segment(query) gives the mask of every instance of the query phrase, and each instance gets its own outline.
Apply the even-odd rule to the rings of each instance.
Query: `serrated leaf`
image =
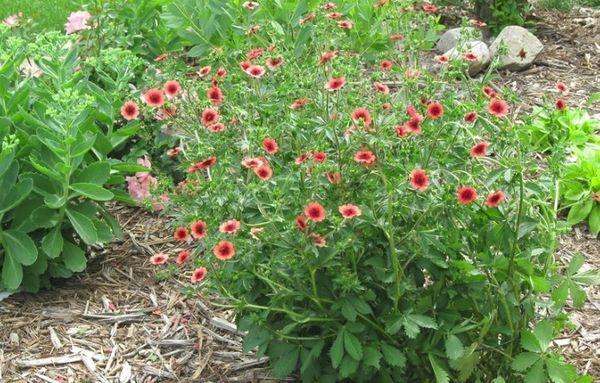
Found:
[[[419,326],[421,327],[433,329],[437,329],[437,325],[434,319],[430,317],[424,315],[416,314],[410,314],[406,316],[409,320],[415,323]]]
[[[345,355],[340,365],[339,372],[340,377],[343,378],[347,378],[349,377],[357,371],[359,365],[359,361],[356,360],[349,355]]]
[[[397,348],[386,343],[381,343],[381,349],[384,359],[388,365],[395,367],[404,368],[406,364],[406,358],[403,352]]]
[[[357,314],[357,312],[354,307],[350,301],[346,299],[346,300],[343,301],[341,308],[341,313],[347,320],[352,322],[356,320]]]
[[[344,353],[344,328],[338,334],[330,350],[330,356],[333,368],[337,369],[341,363]]]
[[[445,345],[445,349],[447,357],[451,360],[455,360],[461,357],[464,353],[464,347],[462,343],[459,338],[455,335],[450,335],[446,338]]]
[[[431,354],[428,354],[429,360],[432,368],[434,372],[436,383],[449,383],[449,375],[439,363],[435,357]]]
[[[521,346],[526,350],[532,352],[541,352],[541,348],[539,342],[536,337],[533,333],[529,331],[526,331],[522,333],[521,338]]]
[[[577,372],[575,367],[566,363],[551,358],[546,360],[546,368],[548,375],[550,379],[553,383],[570,383],[574,381],[577,377]]]
[[[542,351],[546,351],[550,345],[553,339],[553,327],[551,322],[546,320],[539,323],[536,327],[533,332],[540,346]]]
[[[552,298],[555,303],[560,306],[564,305],[568,297],[568,284],[566,280],[565,279],[552,293]]]
[[[292,374],[296,368],[296,367],[300,353],[300,347],[295,347],[291,352],[284,354],[278,358],[271,364],[273,376],[277,378],[285,378]]]
[[[524,352],[517,355],[514,359],[511,365],[514,370],[518,372],[523,372],[530,368],[533,364],[537,362],[540,358],[539,354],[534,353],[530,352]]]
[[[571,279],[576,282],[581,284],[588,285],[596,285],[600,284],[600,271],[596,270],[588,270],[575,274]]]
[[[585,257],[579,252],[574,255],[569,264],[568,269],[568,274],[571,275],[575,274],[583,265],[585,261]]]
[[[344,346],[347,353],[353,358],[359,362],[362,358],[363,352],[361,343],[357,337],[348,331],[344,331]]]
[[[540,360],[534,364],[534,365],[525,376],[524,383],[547,383],[545,378],[544,369],[544,361]]]
[[[407,318],[403,318],[402,322],[404,329],[405,332],[408,337],[412,339],[415,339],[420,332],[420,328],[416,323],[406,319]]]
[[[382,355],[380,351],[375,347],[371,346],[367,346],[364,348],[363,357],[363,363],[368,366],[372,366],[378,370],[380,369],[380,363],[379,363],[382,357]]]

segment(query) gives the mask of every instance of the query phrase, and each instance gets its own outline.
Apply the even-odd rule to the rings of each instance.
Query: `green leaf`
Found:
[[[533,364],[537,362],[540,358],[539,354],[534,353],[530,352],[524,352],[517,355],[514,359],[511,365],[514,370],[518,372],[523,372],[530,368]]]
[[[533,367],[525,376],[524,383],[547,383],[544,372],[544,360],[540,360],[535,363]]]
[[[63,250],[63,239],[59,225],[52,230],[43,238],[41,243],[42,249],[48,256],[50,258],[57,258]]]
[[[345,355],[340,365],[339,372],[339,374],[341,378],[345,378],[349,377],[353,374],[358,370],[359,362],[350,356],[349,355]]]
[[[579,252],[573,256],[573,257],[569,264],[568,270],[568,274],[571,275],[575,274],[583,265],[585,261],[585,257]]]
[[[352,322],[356,320],[357,314],[357,312],[351,302],[347,299],[345,299],[342,303],[341,309],[341,313],[347,320]]]
[[[589,270],[580,272],[570,278],[576,282],[585,285],[596,285],[600,284],[600,271],[596,270]]]
[[[12,150],[5,150],[1,152],[0,153],[0,176],[1,178],[4,174],[10,167],[14,158],[14,149]]]
[[[588,218],[590,231],[592,234],[597,236],[600,232],[600,204],[596,203],[590,213]]]
[[[550,345],[553,339],[553,326],[551,322],[546,320],[539,323],[536,327],[533,332],[535,336],[538,341],[542,351],[546,351]]]
[[[295,370],[298,360],[300,353],[300,347],[295,347],[291,352],[283,354],[272,363],[272,372],[275,378],[284,378],[289,376]]]
[[[330,350],[330,356],[333,368],[337,369],[341,363],[344,353],[344,336],[345,330],[341,329],[336,338]]]
[[[102,187],[95,184],[89,183],[75,183],[70,185],[70,188],[80,194],[93,200],[100,201],[109,201],[114,197],[113,193],[106,189]]]
[[[68,241],[64,242],[64,247],[62,255],[62,258],[66,267],[70,270],[74,272],[81,272],[85,270],[87,264],[87,260],[85,256],[85,252],[77,246],[73,244]]]
[[[376,347],[372,346],[366,346],[364,349],[363,363],[368,366],[372,366],[378,370],[380,369],[380,363],[379,363],[382,357],[381,353]]]
[[[31,238],[25,233],[18,230],[7,230],[2,232],[2,242],[7,253],[10,256],[16,261],[23,265],[31,265],[36,261],[38,254],[37,247]]]
[[[521,338],[521,345],[525,350],[533,352],[542,352],[539,342],[536,337],[533,333],[529,331],[526,331],[522,333]]]
[[[429,360],[434,373],[436,379],[436,383],[449,383],[449,376],[447,372],[440,365],[436,358],[431,354],[428,354]]]
[[[33,180],[27,178],[13,186],[8,192],[4,200],[0,204],[0,214],[4,213],[12,209],[18,205],[29,195],[33,188]]]
[[[555,303],[560,306],[564,305],[568,297],[568,284],[566,280],[565,279],[552,293],[552,298]]]
[[[434,319],[430,317],[418,314],[410,314],[406,316],[414,323],[421,327],[433,329],[437,329],[437,325]]]
[[[100,161],[92,164],[83,169],[75,179],[74,182],[77,183],[90,183],[95,184],[100,186],[104,185],[110,176],[110,164],[105,161]]]
[[[386,343],[381,343],[381,350],[383,354],[384,359],[388,365],[395,367],[404,368],[406,364],[406,358],[403,352],[397,348]]]
[[[546,367],[548,375],[553,383],[570,383],[574,381],[577,377],[577,372],[575,367],[555,359],[551,358],[546,360]]]
[[[2,271],[2,280],[5,287],[9,290],[16,290],[20,285],[23,279],[23,272],[21,264],[11,256],[7,254],[4,258],[4,261]]]
[[[98,242],[98,238],[96,230],[93,224],[92,220],[85,215],[81,213],[71,209],[67,209],[66,213],[73,227],[78,234],[85,243],[90,245]]]
[[[445,345],[445,349],[447,357],[452,360],[455,360],[461,357],[464,353],[464,347],[462,343],[459,338],[455,335],[450,335],[446,338]]]
[[[362,358],[363,352],[361,343],[357,337],[348,331],[344,331],[344,346],[347,353],[353,358],[359,362]]]
[[[571,225],[574,225],[582,221],[587,218],[591,211],[594,203],[594,199],[588,198],[575,204],[570,208],[567,218],[567,222]]]

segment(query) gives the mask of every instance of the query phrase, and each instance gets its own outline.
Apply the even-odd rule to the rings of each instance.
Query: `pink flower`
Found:
[[[154,265],[162,265],[166,263],[169,257],[164,253],[161,252],[154,255],[150,258],[150,262]]]
[[[83,30],[91,28],[87,23],[91,17],[90,13],[86,11],[78,11],[76,12],[72,12],[68,18],[67,22],[65,26],[66,33],[69,34]]]
[[[22,14],[20,11],[18,14],[14,14],[6,17],[2,22],[3,24],[9,28],[13,28],[19,25]]]

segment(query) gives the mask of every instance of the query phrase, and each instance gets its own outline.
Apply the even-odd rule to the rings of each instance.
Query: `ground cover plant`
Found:
[[[146,206],[172,222],[176,253],[156,253],[150,259],[160,280],[186,279],[185,293],[210,297],[212,305],[233,311],[239,331],[246,333],[243,350],[268,356],[274,377],[296,376],[303,381],[460,382],[592,382],[592,377],[582,375],[555,350],[553,339],[573,325],[564,306],[582,307],[587,298],[584,286],[600,283],[598,272],[583,267],[585,258],[579,253],[562,266],[555,258],[559,234],[583,222],[595,236],[600,229],[600,194],[597,125],[584,111],[569,106],[563,98],[568,86],[557,82],[555,93],[530,113],[519,113],[517,94],[494,85],[496,62],[477,80],[466,73],[474,52],[464,51],[454,58],[428,55],[442,29],[437,5],[405,0],[319,2],[178,0],[122,3],[94,0],[69,16],[63,31],[29,36],[28,30],[16,28],[21,15],[0,26],[0,186],[9,192],[0,195],[0,286],[5,290],[35,291],[87,267],[86,249],[120,238],[122,232],[104,204],[110,201]],[[521,1],[496,1],[488,21],[495,29]],[[463,25],[485,26],[484,21],[463,19]]]
[[[513,95],[506,91],[469,78],[462,72],[469,53],[451,63],[440,58],[436,74],[428,71],[417,55],[429,32],[437,29],[436,8],[431,5],[381,2],[371,9],[381,20],[381,29],[370,33],[388,35],[376,54],[355,48],[353,21],[331,3],[308,8],[281,34],[258,23],[235,40],[209,49],[204,45],[196,76],[180,76],[168,70],[146,84],[142,102],[162,113],[172,145],[165,154],[187,174],[169,200],[178,212],[174,236],[188,249],[174,255],[156,254],[151,261],[167,267],[160,272],[162,278],[190,269],[192,285],[201,283],[200,291],[213,288],[225,299],[219,303],[235,310],[240,329],[248,332],[244,347],[269,355],[275,376],[283,377],[297,371],[304,381],[372,381],[467,381],[586,382],[549,347],[552,337],[569,322],[562,308],[569,294],[581,305],[582,285],[596,281],[595,275],[579,270],[581,258],[574,259],[568,272],[562,272],[554,261],[558,208],[553,202],[555,188],[533,159],[535,147],[522,137],[530,125],[511,119]],[[247,18],[240,25],[253,26],[260,4],[248,2],[240,5]],[[298,60],[296,35],[309,24],[313,37],[304,41],[302,60]],[[548,107],[559,119],[571,112],[563,104]]]

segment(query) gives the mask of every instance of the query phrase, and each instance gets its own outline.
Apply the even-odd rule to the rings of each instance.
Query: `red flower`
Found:
[[[150,262],[154,265],[162,265],[166,263],[168,259],[168,255],[165,254],[161,252],[150,257]]]
[[[240,229],[241,225],[239,221],[235,219],[231,219],[222,223],[219,227],[219,231],[222,233],[232,234],[237,232]]]
[[[342,20],[344,21],[339,21],[338,24],[339,27],[345,29],[351,29],[353,27],[353,23],[352,22],[347,20]]]
[[[569,90],[568,89],[565,83],[561,82],[557,82],[555,85],[555,88],[561,93],[565,93]]]
[[[419,122],[423,121],[424,117],[418,113],[417,112],[415,108],[411,105],[410,104],[406,106],[406,110],[407,114],[411,119],[416,121]]]
[[[310,13],[304,17],[300,19],[299,24],[302,25],[315,18],[316,17],[316,13],[312,12]]]
[[[181,90],[181,86],[178,82],[173,80],[168,80],[164,85],[163,89],[168,98],[172,98],[176,96]]]
[[[134,102],[130,101],[126,101],[123,105],[120,110],[122,116],[125,120],[129,121],[133,120],[137,118],[139,114],[139,109],[138,105]]]
[[[252,169],[260,166],[264,164],[265,162],[260,158],[249,158],[242,160],[242,165],[247,168],[251,168]]]
[[[478,60],[478,56],[475,53],[471,52],[465,52],[463,55],[463,57],[465,60],[473,62]]]
[[[387,110],[391,109],[392,105],[391,104],[386,102],[387,103],[382,104],[382,109]]]
[[[208,272],[206,268],[205,267],[201,267],[194,270],[191,277],[191,282],[193,283],[197,283],[202,281],[206,276]]]
[[[471,157],[483,157],[487,155],[487,149],[490,144],[489,143],[484,141],[485,142],[480,142],[473,146],[470,152]]]
[[[327,171],[326,176],[328,180],[331,184],[337,184],[341,183],[341,174],[338,172],[328,172]]]
[[[486,86],[482,88],[482,89],[485,94],[491,98],[497,97],[496,96],[496,92],[491,88],[487,86]]]
[[[251,26],[246,32],[246,35],[251,35],[257,33],[260,29],[260,25],[253,25],[255,26]]]
[[[259,78],[263,76],[265,72],[265,70],[262,66],[256,65],[251,65],[244,71],[250,76],[255,78]]]
[[[221,67],[217,70],[217,72],[216,73],[218,77],[222,78],[226,76],[227,74],[227,70],[225,68]]]
[[[329,12],[331,13],[327,13],[325,16],[330,19],[333,20],[341,18],[343,15],[342,13],[338,12]]]
[[[213,105],[217,105],[221,103],[223,96],[223,94],[221,90],[217,85],[214,85],[208,89],[207,94],[207,98],[212,104]]]
[[[563,99],[557,99],[555,105],[557,109],[561,111],[565,109],[567,105],[565,100]]]
[[[508,112],[509,108],[508,104],[504,101],[498,98],[492,98],[490,102],[488,110],[489,110],[489,113],[499,117],[505,116]]]
[[[326,51],[328,52],[321,53],[320,58],[318,64],[321,65],[322,65],[328,62],[332,59],[336,57],[336,55],[335,51]]]
[[[164,103],[164,96],[161,90],[153,88],[149,90],[143,95],[143,99],[146,104],[151,107],[159,107],[163,105]]]
[[[470,19],[470,23],[478,27],[485,27],[487,24],[484,22],[478,19]]]
[[[211,66],[205,66],[201,68],[200,68],[197,73],[200,77],[204,77],[211,73]]]
[[[266,65],[271,69],[276,69],[282,62],[282,58],[280,57],[276,58],[268,58],[266,61]]]
[[[419,191],[424,191],[428,188],[429,184],[429,179],[427,174],[425,170],[416,168],[412,171],[409,178],[410,182],[412,188]]]
[[[464,119],[467,122],[472,123],[476,121],[478,116],[477,117],[477,113],[473,111],[474,112],[469,112],[465,114]]]
[[[407,136],[409,134],[410,130],[404,125],[399,124],[395,126],[395,129],[397,136],[402,138]]]
[[[224,130],[225,129],[225,125],[222,123],[218,122],[210,125],[207,127],[212,133],[218,133]]]
[[[505,199],[505,193],[501,191],[496,191],[488,196],[486,202],[486,206],[491,207],[498,207]]]
[[[176,263],[180,265],[185,263],[191,256],[191,254],[189,250],[182,250],[178,255],[176,259]]]
[[[363,122],[363,126],[366,128],[370,127],[371,123],[372,122],[370,113],[367,109],[362,107],[358,107],[353,111],[351,116],[354,121],[354,122],[358,123],[358,121],[362,121]]]
[[[440,55],[435,57],[435,60],[442,64],[448,63],[449,61],[449,57],[445,55]]]
[[[438,119],[442,117],[444,113],[444,110],[442,105],[438,102],[432,102],[428,105],[427,110],[427,112],[430,118],[434,119]]]
[[[313,221],[318,222],[325,220],[326,215],[325,210],[323,206],[317,202],[312,202],[308,203],[304,210],[304,213],[307,218]]]
[[[182,148],[180,147],[173,147],[175,148],[168,149],[166,153],[169,157],[175,157],[180,153],[182,152]]]
[[[373,165],[376,161],[376,157],[373,153],[373,152],[369,150],[364,149],[359,151],[355,154],[354,159],[357,162],[362,164],[366,166],[370,166]]]
[[[359,216],[362,214],[361,210],[358,206],[351,204],[346,204],[345,205],[341,205],[338,209],[341,215],[346,219],[351,219]]]
[[[241,63],[239,64],[242,70],[245,71],[252,65],[249,61],[241,61],[243,62],[239,62]]]
[[[459,203],[464,204],[468,204],[474,201],[477,197],[477,193],[475,189],[475,188],[468,186],[464,186],[460,188],[459,188],[457,192],[457,198]]]
[[[257,8],[259,5],[259,3],[257,2],[251,1],[247,1],[243,3],[243,7],[249,10],[253,10]]]
[[[396,33],[389,36],[389,37],[391,41],[399,41],[404,39],[404,35],[400,33]]]
[[[388,3],[390,1],[388,0],[381,0],[377,2],[374,5],[374,7],[382,7]]]
[[[326,239],[319,234],[317,233],[311,233],[309,234],[308,234],[307,238],[311,239],[315,246],[320,247],[326,247],[327,245]]]
[[[297,217],[296,217],[295,221],[296,225],[299,230],[304,231],[308,230],[308,225],[306,221],[306,217],[302,215],[301,215]]]
[[[201,121],[203,125],[208,126],[214,123],[218,122],[218,121],[220,117],[218,110],[207,108],[202,113],[201,117]]]
[[[235,254],[235,249],[233,245],[230,241],[221,241],[214,247],[213,252],[218,259],[223,260],[228,260],[232,258]]]
[[[250,60],[256,59],[262,56],[262,55],[264,51],[262,48],[254,48],[248,52],[247,55],[247,59]]]
[[[381,93],[386,94],[390,93],[388,92],[390,91],[388,86],[379,82],[374,82],[373,86],[374,86],[375,89]]]
[[[333,78],[328,81],[325,87],[328,91],[336,91],[340,89],[345,86],[346,81],[344,77],[341,77],[337,78]]]
[[[416,119],[411,119],[413,120],[407,121],[404,125],[405,129],[416,135],[420,134],[422,130],[420,124],[420,120]]]
[[[201,169],[207,169],[209,168],[216,163],[217,159],[215,156],[212,156],[198,163],[197,164],[198,168]]]
[[[189,233],[187,228],[183,227],[179,227],[175,230],[174,237],[175,239],[179,241],[187,241],[189,238]]]
[[[423,11],[427,13],[435,13],[438,9],[438,7],[432,4],[427,3],[422,6]]]
[[[266,152],[270,154],[274,154],[277,153],[279,148],[277,142],[272,138],[265,138],[262,143],[263,148]]]
[[[303,163],[309,158],[310,158],[312,154],[309,150],[309,152],[304,153],[299,156],[295,159],[295,164],[299,165]]]
[[[314,153],[312,157],[315,162],[320,163],[324,162],[326,160],[327,156],[326,152],[318,151]]]
[[[193,238],[197,239],[201,239],[205,237],[207,233],[207,223],[201,220],[198,220],[191,225],[191,233]]]
[[[386,71],[390,71],[393,66],[393,62],[389,60],[386,59],[381,61],[380,66],[381,70]]]
[[[268,165],[264,164],[266,165],[261,165],[253,169],[255,173],[261,180],[265,181],[269,180],[272,176],[273,173],[271,168]]]
[[[307,98],[301,98],[296,100],[291,104],[291,106],[290,107],[295,110],[302,108],[306,103],[307,102]]]

